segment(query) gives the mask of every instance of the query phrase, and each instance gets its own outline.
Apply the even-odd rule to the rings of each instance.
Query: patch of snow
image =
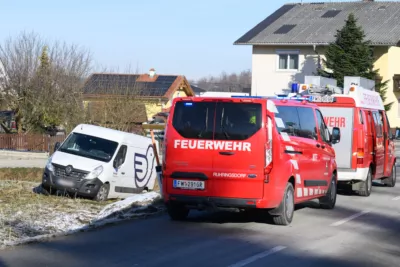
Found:
[[[141,194],[129,197],[123,200],[113,203],[110,204],[103,208],[96,217],[96,220],[100,220],[106,218],[111,215],[124,210],[131,207],[135,204],[145,203],[152,202],[159,198],[160,194],[156,192],[149,192],[147,193]],[[133,210],[141,208],[143,208],[143,205],[140,205],[140,207],[133,207]]]
[[[82,208],[74,211],[55,211],[49,206],[40,206],[40,213],[33,217],[27,216],[21,211],[17,212],[7,220],[12,226],[16,235],[14,238],[5,238],[6,234],[0,230],[0,248],[34,242],[43,241],[53,237],[73,234],[78,232],[87,230],[109,224],[133,218],[146,216],[160,211],[162,208],[150,205],[161,196],[156,192],[147,192],[130,197],[110,204],[106,206],[99,212],[94,210],[90,211]]]

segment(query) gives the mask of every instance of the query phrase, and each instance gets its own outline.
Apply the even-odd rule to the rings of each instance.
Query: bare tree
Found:
[[[18,132],[45,131],[50,127],[63,126],[68,130],[84,119],[81,93],[84,78],[88,76],[91,69],[91,55],[89,51],[82,49],[76,45],[69,45],[64,42],[56,42],[50,43],[42,39],[38,34],[23,32],[15,38],[8,38],[0,46],[0,96],[1,106],[15,112]]]
[[[191,83],[195,83],[199,87],[208,91],[218,91],[239,92],[246,88],[251,88],[251,70],[246,70],[239,73],[239,74],[235,73],[227,74],[226,72],[222,72],[219,76],[210,76],[201,78],[196,81],[191,81]]]

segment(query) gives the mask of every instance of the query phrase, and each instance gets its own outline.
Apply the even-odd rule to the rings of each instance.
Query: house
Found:
[[[129,122],[134,123],[142,123],[151,120],[155,114],[167,110],[170,106],[173,98],[180,96],[193,96],[194,92],[184,75],[168,75],[156,74],[155,69],[150,69],[149,73],[145,74],[125,74],[103,73],[95,73],[90,76],[84,84],[83,95],[83,99],[85,107],[97,115],[104,117],[102,107],[113,99],[121,99],[117,104],[117,109],[123,109],[124,101],[134,100],[137,107],[130,115]]]
[[[400,92],[400,2],[379,2],[363,0],[365,1],[313,3],[297,3],[285,4],[233,43],[237,45],[252,45],[252,80],[251,91],[252,95],[272,95],[276,92],[289,88],[293,81],[304,82],[304,76],[314,74],[324,55],[327,45],[335,40],[336,31],[344,26],[345,21],[350,13],[354,14],[358,20],[358,24],[362,26],[368,40],[370,40],[374,48],[375,68],[380,70],[376,80],[389,80],[386,103],[395,102],[388,114],[390,122],[392,127],[400,126],[400,106],[399,102]]]

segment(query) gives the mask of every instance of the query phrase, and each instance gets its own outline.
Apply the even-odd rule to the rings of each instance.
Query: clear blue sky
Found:
[[[140,72],[146,72],[153,66],[158,73],[171,74],[182,74],[191,80],[210,75],[217,75],[224,71],[231,73],[251,68],[251,46],[233,46],[234,41],[282,5],[293,1],[281,0],[154,0],[115,0],[111,1],[99,0],[56,0],[0,0],[0,42],[9,36],[13,36],[24,30],[36,32],[46,39],[60,40],[81,45],[89,49],[93,54],[96,66],[117,69],[124,73],[130,64],[134,71],[138,65]]]

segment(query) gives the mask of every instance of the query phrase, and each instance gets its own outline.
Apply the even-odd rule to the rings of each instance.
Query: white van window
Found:
[[[73,154],[79,156],[93,159],[105,162],[109,162],[112,158],[118,146],[117,142],[101,138],[79,133],[72,133],[66,140],[63,144],[58,150],[65,153]]]
[[[127,146],[125,145],[121,145],[121,146],[115,158],[115,164],[117,168],[121,166],[125,161],[127,150]]]

